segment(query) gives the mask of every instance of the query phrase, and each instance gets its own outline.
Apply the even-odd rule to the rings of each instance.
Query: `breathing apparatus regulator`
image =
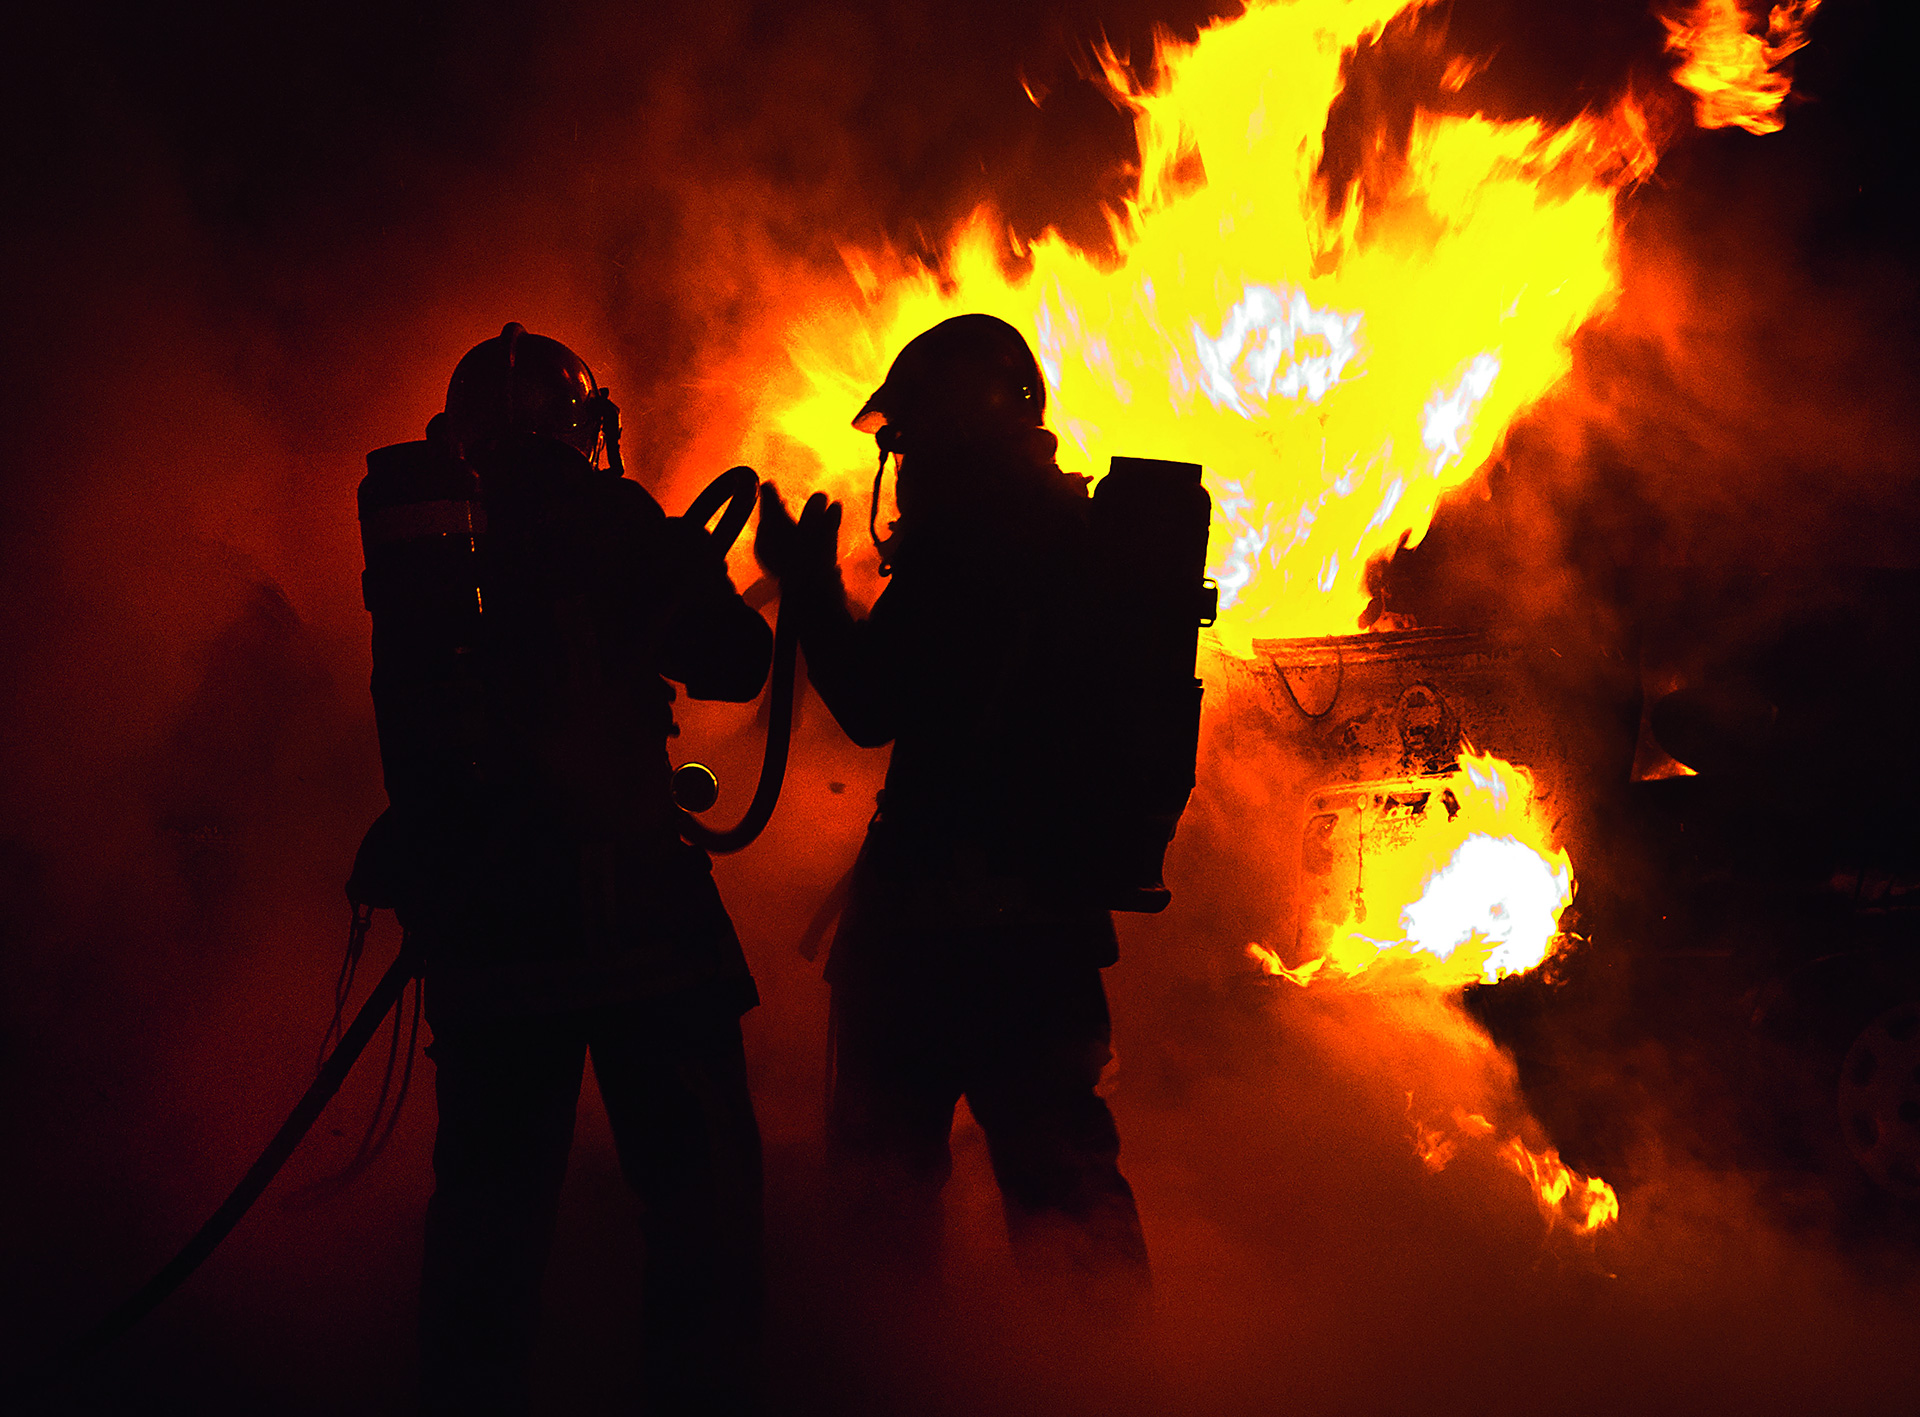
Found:
[[[207,1222],[142,1288],[58,1356],[0,1394],[0,1406],[28,1398],[104,1349],[176,1290],[236,1226],[299,1145],[389,1014],[394,1013],[394,1042],[368,1142],[336,1183],[355,1175],[392,1135],[400,1100],[376,1138],[402,1033],[400,1003],[421,972],[420,950],[410,936],[349,1024],[341,1020],[375,909],[400,906],[415,872],[456,869],[445,857],[460,833],[434,830],[472,811],[479,800],[474,766],[488,738],[480,657],[488,512],[476,463],[512,438],[560,443],[594,467],[623,476],[617,408],[581,359],[565,346],[509,323],[499,337],[476,346],[454,369],[445,412],[430,421],[427,438],[374,450],[357,496],[364,551],[363,601],[373,621],[373,698],[389,799],[417,809],[405,834],[390,808],[366,834],[347,885],[354,921],[335,997],[335,1015],[317,1076],[262,1154]],[[716,777],[698,762],[678,768],[671,783],[684,839],[713,853],[737,852],[759,836],[776,806],[787,760],[794,702],[797,636],[788,617],[776,616],[767,743],[757,790],[740,823],[721,831],[697,818],[718,800]],[[736,541],[755,507],[760,479],[750,467],[737,466],[720,475],[695,498],[682,520],[710,531],[721,555]],[[415,1038],[411,1036],[399,1094],[404,1097]],[[413,1034],[417,1037],[420,995],[415,990]]]
[[[1203,685],[1194,675],[1200,627],[1213,624],[1218,592],[1204,573],[1212,506],[1198,464],[1116,456],[1091,498],[1092,622],[1074,628],[1095,651],[1086,734],[1067,790],[1075,800],[1072,816],[1101,899],[1108,909],[1155,914],[1172,900],[1163,880],[1163,858],[1194,786]],[[877,533],[879,499],[889,458],[912,459],[917,449],[998,447],[1022,450],[1050,466],[1056,441],[1044,427],[1046,385],[1040,366],[1018,329],[988,314],[951,317],[908,342],[852,424],[875,437],[879,453],[868,526],[886,571],[890,541]]]

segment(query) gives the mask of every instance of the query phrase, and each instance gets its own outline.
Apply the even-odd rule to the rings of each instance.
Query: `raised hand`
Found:
[[[777,489],[770,481],[760,488],[760,513],[754,546],[755,557],[763,570],[782,581],[822,578],[831,574],[838,561],[838,537],[842,516],[841,503],[829,501],[825,493],[814,492],[804,505],[797,521],[789,515]]]

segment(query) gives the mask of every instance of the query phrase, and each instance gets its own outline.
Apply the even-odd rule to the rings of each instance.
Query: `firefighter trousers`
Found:
[[[950,1137],[956,1103],[964,1096],[986,1139],[1016,1261],[1027,1276],[1081,1282],[1143,1303],[1149,1280],[1146,1250],[1134,1196],[1118,1165],[1119,1137],[1111,1112],[1096,1089],[1110,1052],[1110,1020],[1100,969],[1091,965],[990,964],[975,960],[962,967],[931,970],[850,967],[836,971],[832,997],[835,1069],[829,1141],[867,1206],[866,1232],[908,1266],[930,1267],[937,1261],[941,1220],[939,1197],[952,1169]]]
[[[541,1279],[553,1238],[585,1059],[590,1052],[625,1178],[644,1206],[643,1357],[650,1411],[661,1414],[735,1414],[756,1411],[763,1284],[760,1141],[747,1083],[736,1007],[656,1001],[533,1017],[432,1019],[439,1125],[434,1150],[435,1189],[428,1208],[421,1311],[422,1407],[427,1416],[526,1413]]]

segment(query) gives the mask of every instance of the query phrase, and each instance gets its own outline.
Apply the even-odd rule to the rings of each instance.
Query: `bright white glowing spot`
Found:
[[[1420,897],[1402,909],[1400,925],[1412,947],[1445,959],[1468,942],[1491,943],[1484,975],[1492,980],[1533,967],[1545,954],[1558,929],[1558,916],[1571,901],[1571,871],[1558,868],[1518,839],[1474,833],[1456,850],[1446,864],[1428,880]]]
[[[1458,385],[1449,394],[1438,389],[1423,410],[1422,429],[1424,446],[1435,455],[1431,469],[1435,474],[1462,456],[1463,445],[1470,433],[1474,411],[1490,390],[1500,370],[1499,360],[1492,353],[1483,353],[1472,361]]]
[[[1230,541],[1224,558],[1208,570],[1218,586],[1220,608],[1229,608],[1258,574],[1260,557],[1270,543],[1272,532],[1264,518],[1256,517],[1253,503],[1243,483],[1219,478],[1214,484],[1216,509],[1230,532]]]
[[[1042,303],[1035,312],[1038,358],[1050,394],[1057,394],[1061,381],[1061,339],[1048,305]]]
[[[1336,582],[1339,568],[1339,559],[1336,553],[1328,553],[1316,582],[1318,587],[1324,593],[1329,592]]]
[[[1201,386],[1214,405],[1250,419],[1262,415],[1266,401],[1276,395],[1317,404],[1341,381],[1348,366],[1359,357],[1358,333],[1364,316],[1311,306],[1302,290],[1249,285],[1242,298],[1228,312],[1218,337],[1210,339],[1196,321],[1191,330],[1202,373]]]
[[[1404,492],[1404,480],[1396,477],[1384,491],[1381,502],[1363,532],[1363,536],[1384,525],[1397,506]]]
[[[1466,757],[1461,764],[1473,788],[1488,793],[1495,813],[1505,811],[1508,800],[1508,790],[1505,778],[1496,768],[1496,760]]]

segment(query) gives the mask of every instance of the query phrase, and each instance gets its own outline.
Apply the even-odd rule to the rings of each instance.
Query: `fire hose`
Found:
[[[404,937],[400,951],[319,1069],[314,1080],[265,1149],[212,1216],[146,1284],[50,1362],[32,1372],[7,1395],[9,1406],[31,1397],[68,1370],[96,1356],[178,1289],[236,1226],[276,1176],[339,1089],[369,1041],[419,972],[419,949]],[[741,821],[725,831],[709,827],[694,816],[717,800],[712,772],[696,762],[683,766],[674,776],[675,801],[682,803],[682,836],[714,854],[739,851],[757,838],[770,819],[782,788],[789,747],[796,685],[797,633],[776,611],[767,742],[755,795]],[[718,513],[722,518],[712,533],[723,554],[737,539],[756,503],[759,480],[753,469],[738,465],[717,477],[691,503],[684,520],[703,527]]]
[[[235,1227],[274,1178],[334,1096],[369,1041],[418,972],[418,949],[405,939],[399,952],[275,1136],[222,1204],[185,1245],[147,1283],[44,1368],[30,1375],[14,1395],[16,1400],[32,1395],[65,1371],[97,1355],[180,1287]]]
[[[675,772],[673,782],[676,800],[682,808],[681,834],[690,842],[714,854],[734,853],[754,841],[770,820],[782,788],[789,749],[796,688],[797,634],[790,619],[776,610],[766,744],[756,791],[741,821],[727,830],[715,830],[695,816],[717,801],[717,784],[711,772],[699,763],[688,763]],[[724,553],[738,537],[755,505],[760,480],[751,467],[737,466],[719,475],[695,498],[683,519],[704,526],[718,512],[721,519],[712,534]]]

